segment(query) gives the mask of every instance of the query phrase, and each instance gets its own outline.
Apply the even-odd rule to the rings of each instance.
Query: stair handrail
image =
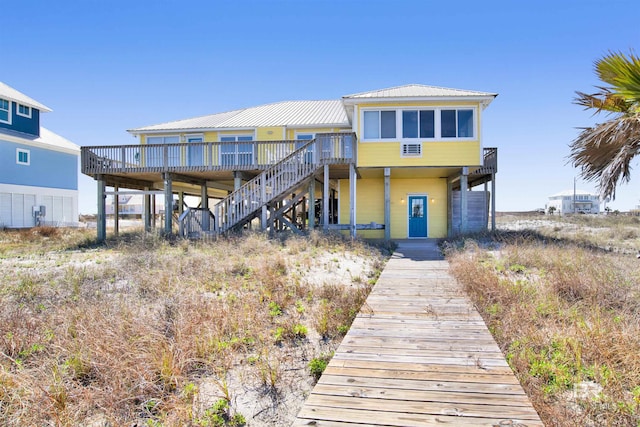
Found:
[[[305,143],[288,155],[262,172],[220,201],[215,207],[216,229],[220,232],[224,232],[235,226],[254,214],[265,205],[313,174],[318,168],[326,163],[330,163],[332,159],[341,159],[346,158],[346,147],[340,146],[338,154],[331,145],[332,140],[335,136],[350,137],[349,158],[355,159],[356,137],[354,133],[336,133],[316,134],[315,138]],[[323,144],[328,144],[328,150],[323,150]]]

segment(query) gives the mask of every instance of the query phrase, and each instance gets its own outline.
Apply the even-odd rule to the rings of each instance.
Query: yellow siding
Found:
[[[428,233],[428,238],[439,238],[446,237],[447,231],[447,213],[446,180],[430,178],[414,179],[396,179],[392,177],[390,183],[391,239],[403,239],[408,237],[408,196],[414,194],[427,195],[428,199],[427,213]],[[373,179],[361,179],[357,181],[356,222],[362,224],[373,222],[384,224],[384,178],[375,178]],[[340,216],[339,220],[341,224],[348,224],[350,211],[349,180],[340,180]],[[383,231],[361,231],[357,234],[367,238],[381,238],[385,235]]]
[[[284,128],[282,127],[262,127],[257,129],[256,134],[256,140],[261,141],[278,141],[283,140]]]
[[[422,142],[422,148],[423,152],[421,157],[401,157],[401,142],[387,142],[379,143],[375,142],[358,144],[358,153],[357,162],[359,167],[431,166],[469,166],[481,164],[480,153],[480,141],[456,141],[454,142]]]

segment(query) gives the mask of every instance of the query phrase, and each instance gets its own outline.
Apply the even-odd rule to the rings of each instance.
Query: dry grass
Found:
[[[291,419],[277,408],[287,390],[298,387],[301,399],[314,382],[306,366],[310,360],[335,348],[350,323],[384,263],[385,255],[371,246],[337,237],[314,234],[308,238],[269,239],[255,233],[210,243],[170,242],[146,234],[131,234],[101,247],[93,246],[88,235],[78,230],[0,232],[0,426],[152,425],[230,425],[243,417],[233,415],[247,409],[236,405],[240,393],[250,389],[253,397],[268,399],[273,406],[255,413],[242,413],[255,426],[271,415],[274,425],[290,425]],[[326,254],[359,261],[366,268],[351,280],[338,280],[327,274],[327,282],[317,283],[307,280],[307,275]],[[230,404],[222,415],[212,409],[220,398]],[[214,383],[213,400],[205,397],[204,388]]]
[[[466,287],[546,425],[555,426],[640,426],[640,291],[640,261],[633,255],[601,250],[596,240],[585,238],[579,229],[574,231],[575,241],[568,232],[558,239],[559,230],[550,233],[547,227],[538,232],[530,230],[515,232],[501,232],[492,237],[449,243],[448,255],[452,273]],[[612,223],[611,234],[621,225]],[[600,223],[599,228],[606,228],[607,223]],[[622,246],[630,243],[617,240]],[[633,248],[638,242],[631,242]]]

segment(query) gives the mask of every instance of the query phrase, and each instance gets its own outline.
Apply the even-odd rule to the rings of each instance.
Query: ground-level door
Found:
[[[409,196],[408,201],[409,230],[408,237],[411,238],[423,238],[427,237],[427,196]]]

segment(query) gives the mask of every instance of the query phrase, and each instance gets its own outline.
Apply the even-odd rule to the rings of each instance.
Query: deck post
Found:
[[[97,239],[100,244],[106,240],[106,206],[105,181],[103,175],[99,175],[95,178],[97,178]]]
[[[267,218],[268,212],[268,208],[266,204],[267,197],[266,190],[266,174],[263,172],[260,179],[261,199],[261,203],[263,203],[260,220],[261,230],[264,231],[268,228]]]
[[[152,224],[152,228],[155,229],[157,224],[157,219],[156,214],[157,210],[156,205],[157,198],[156,200],[156,195],[155,192],[152,196],[151,201],[151,208],[152,208],[151,212]]]
[[[306,209],[307,198],[303,196],[301,203],[301,209],[302,225],[302,229],[305,230],[307,229],[307,207]]]
[[[209,206],[208,193],[208,189],[206,185],[201,185],[201,206],[204,210],[202,213],[202,229],[205,231],[210,231],[210,225]]]
[[[384,227],[385,225],[384,234],[384,239],[388,241],[390,238],[390,168],[384,168]]]
[[[491,195],[490,193],[491,201],[491,228],[492,232],[495,232],[496,228],[495,203],[495,176],[496,176],[495,172],[492,172],[491,177]]]
[[[453,204],[453,185],[451,180],[447,180],[447,236],[451,237],[453,234],[453,208],[452,210]]]
[[[149,187],[144,187],[145,193],[143,200],[143,210],[142,214],[143,216],[144,228],[146,232],[151,232],[151,195],[147,193],[149,191]]]
[[[242,179],[244,175],[243,174],[241,171],[235,171],[233,172],[234,182],[234,191],[238,190],[242,185]]]
[[[168,236],[172,234],[173,202],[172,182],[170,173],[164,173],[164,197],[165,213],[164,230],[164,234]]]
[[[325,163],[324,167],[323,178],[324,178],[323,187],[323,201],[322,205],[323,209],[323,228],[326,232],[329,227],[329,194],[330,190],[329,185],[329,165]]]
[[[316,183],[315,176],[313,176],[309,186],[309,206],[308,213],[309,211],[308,226],[310,231],[315,228],[315,185]]]
[[[461,205],[461,220],[460,233],[466,233],[467,229],[468,217],[468,199],[467,195],[468,187],[468,167],[462,167],[462,173],[460,179]]]
[[[355,165],[352,163],[350,163],[349,168],[349,174],[350,196],[350,234],[352,238],[356,238],[356,181],[357,177]]]
[[[179,202],[178,201],[179,205],[178,210],[179,214],[182,214],[184,211],[184,192],[180,191],[178,194]]]
[[[114,187],[114,198],[113,202],[114,208],[114,235],[117,236],[119,235],[119,198],[118,191],[119,187],[117,185],[115,186]]]

